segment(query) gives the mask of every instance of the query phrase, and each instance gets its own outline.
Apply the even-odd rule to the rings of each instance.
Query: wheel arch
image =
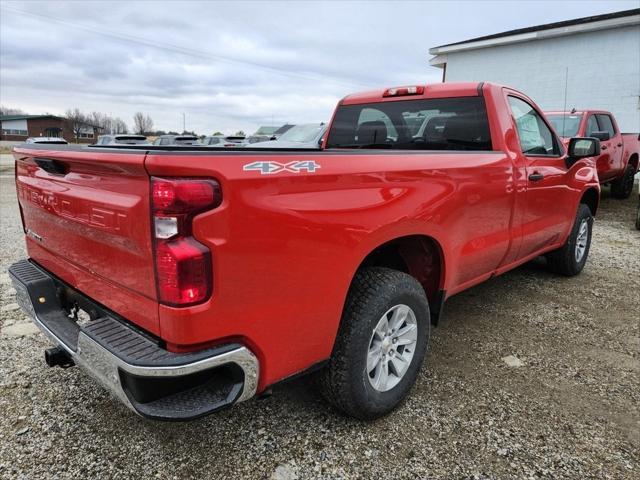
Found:
[[[444,290],[446,269],[445,256],[442,245],[434,237],[423,234],[409,234],[389,239],[369,249],[360,262],[354,273],[366,267],[386,267],[401,271],[414,277],[423,286],[429,302],[432,323],[437,324],[445,294]]]
[[[582,195],[579,203],[584,204],[588,206],[593,216],[595,216],[599,205],[600,195],[598,189],[594,187],[589,187]]]
[[[629,157],[628,164],[633,166],[635,171],[636,172],[637,172],[639,168],[639,157],[638,153],[634,153]]]

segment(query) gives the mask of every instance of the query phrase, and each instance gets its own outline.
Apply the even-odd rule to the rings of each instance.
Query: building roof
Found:
[[[0,121],[24,120],[39,119],[43,119],[45,118],[59,120],[66,120],[65,117],[58,116],[49,114],[37,115],[20,114],[22,115],[15,114],[17,115],[0,115]],[[100,130],[104,130],[104,127],[101,127],[88,122],[83,122],[82,125],[95,128]]]
[[[23,114],[19,115],[0,115],[0,121],[23,120],[31,119],[48,118],[59,119],[63,119],[63,117],[48,114],[40,115],[32,115]]]
[[[599,15],[545,24],[507,31],[434,47],[428,50],[431,55],[444,54],[462,50],[468,50],[495,46],[503,44],[520,42],[537,39],[559,36],[630,25],[640,24],[640,8]]]

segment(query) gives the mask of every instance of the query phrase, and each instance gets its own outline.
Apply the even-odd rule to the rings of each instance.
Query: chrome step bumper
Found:
[[[136,413],[151,418],[165,420],[186,420],[196,418],[250,398],[256,393],[260,365],[255,355],[242,344],[227,344],[192,353],[178,354],[163,349],[157,340],[123,321],[114,314],[85,297],[31,261],[23,260],[11,266],[9,272],[17,293],[17,300],[22,308],[53,343],[62,347],[74,361]],[[64,306],[68,296],[94,314],[95,318],[82,326],[70,316]]]

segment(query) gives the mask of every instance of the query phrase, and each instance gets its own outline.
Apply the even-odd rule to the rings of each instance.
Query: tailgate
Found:
[[[144,166],[146,152],[108,152],[90,149],[68,150],[16,149],[16,185],[26,233],[29,256],[47,269],[97,301],[155,333],[158,329],[155,279],[150,224],[150,182]]]

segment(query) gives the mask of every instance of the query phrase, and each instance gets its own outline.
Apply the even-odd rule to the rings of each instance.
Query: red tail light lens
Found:
[[[203,302],[211,295],[212,285],[211,253],[207,247],[196,240],[192,235],[192,223],[195,215],[219,206],[222,200],[220,186],[216,181],[208,179],[171,179],[152,177],[152,200],[154,233],[156,277],[158,293],[160,302],[173,306],[186,306]]]
[[[153,178],[153,204],[155,213],[196,213],[203,210],[214,208],[220,204],[221,200],[221,196],[219,184],[212,180],[193,180],[163,179]]]
[[[162,302],[174,305],[187,305],[201,302],[207,299],[211,293],[211,255],[209,250],[192,238],[181,238],[176,240],[165,242],[160,240],[156,248],[156,264],[159,295]]]

